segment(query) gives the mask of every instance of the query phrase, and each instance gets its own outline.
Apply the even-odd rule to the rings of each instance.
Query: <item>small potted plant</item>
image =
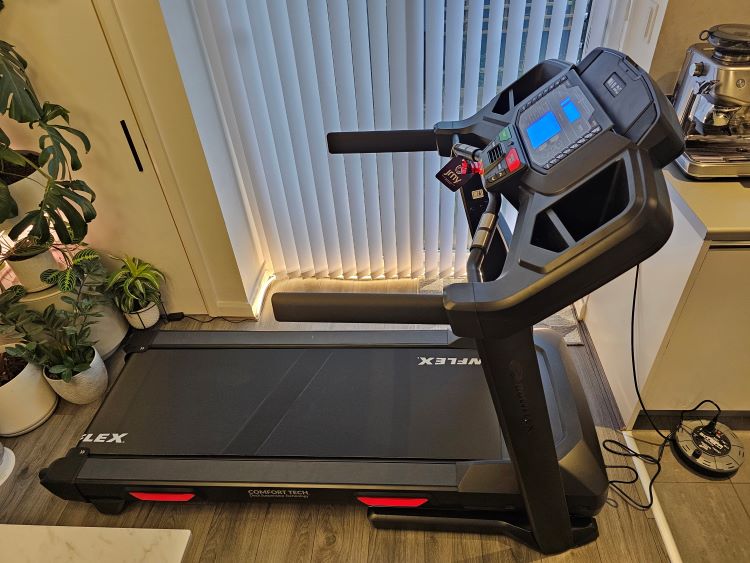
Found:
[[[114,257],[123,264],[121,268],[111,274],[106,288],[112,295],[117,306],[124,314],[130,325],[137,329],[146,329],[155,325],[159,321],[161,300],[160,285],[165,279],[163,274],[151,264],[138,258],[125,256],[124,258]]]
[[[101,357],[94,347],[94,342],[91,338],[91,327],[102,314],[97,312],[98,298],[82,291],[87,284],[84,278],[75,293],[64,295],[61,299],[70,309],[59,309],[54,305],[49,305],[41,313],[16,302],[17,307],[0,309],[0,323],[20,336],[20,343],[6,349],[6,354],[23,359],[27,362],[41,367],[45,378],[58,395],[72,403],[87,404],[99,398],[107,388],[108,380],[106,368]],[[21,296],[26,292],[19,286],[13,286]]]
[[[41,368],[37,365],[29,363],[22,358],[3,352],[0,356],[0,436],[16,436],[30,431],[42,424],[53,414],[58,401],[57,396],[43,378]],[[17,302],[25,292],[18,285],[0,294],[0,318],[7,319],[9,315],[17,319],[24,315],[25,307]],[[5,336],[18,338],[20,335],[15,332],[12,324],[3,323],[0,327],[0,332]]]
[[[56,245],[65,263],[63,270],[49,269],[42,273],[41,280],[47,284],[56,285],[62,294],[75,294],[80,290],[96,303],[96,312],[101,314],[92,326],[91,339],[95,341],[95,347],[103,359],[107,359],[117,348],[127,334],[128,326],[121,312],[117,309],[105,288],[108,274],[97,252],[90,248],[84,248],[76,251],[76,247]],[[50,302],[42,300],[38,302],[29,302],[27,306],[40,312]],[[59,307],[65,309],[71,306],[64,302]]]

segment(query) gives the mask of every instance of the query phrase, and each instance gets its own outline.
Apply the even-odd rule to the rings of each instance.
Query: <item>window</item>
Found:
[[[358,278],[463,276],[469,232],[460,202],[433,177],[442,165],[438,154],[328,155],[325,139],[326,131],[426,128],[441,120],[455,120],[474,113],[523,72],[545,58],[579,59],[582,52],[591,0],[162,0],[165,17],[220,198],[228,182],[216,180],[231,170],[246,213],[251,215],[265,251],[277,275]],[[225,204],[224,215],[240,213],[238,204]]]

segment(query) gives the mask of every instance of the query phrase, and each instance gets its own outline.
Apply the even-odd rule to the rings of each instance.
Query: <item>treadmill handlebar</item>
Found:
[[[365,153],[405,152],[437,151],[437,141],[434,129],[423,129],[421,130],[395,130],[373,131],[341,132],[333,132],[327,134],[328,151],[332,154]]]
[[[393,323],[400,324],[449,324],[448,317],[443,305],[443,294],[411,294],[303,293],[283,292],[272,295],[272,307],[277,321],[308,322]]]

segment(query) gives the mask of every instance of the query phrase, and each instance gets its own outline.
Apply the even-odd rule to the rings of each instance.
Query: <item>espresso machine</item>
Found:
[[[686,151],[675,161],[684,173],[694,178],[736,178],[750,175],[750,25],[738,24],[721,24],[701,32],[699,38],[707,42],[694,44],[689,48],[676,85],[672,100],[686,139]]]

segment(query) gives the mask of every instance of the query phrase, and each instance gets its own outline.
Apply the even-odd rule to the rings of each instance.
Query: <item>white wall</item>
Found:
[[[693,44],[700,42],[698,35],[703,30],[721,23],[750,23],[750,3],[746,0],[671,0],[667,8],[651,66],[650,72],[665,93],[671,94],[688,47]]]

